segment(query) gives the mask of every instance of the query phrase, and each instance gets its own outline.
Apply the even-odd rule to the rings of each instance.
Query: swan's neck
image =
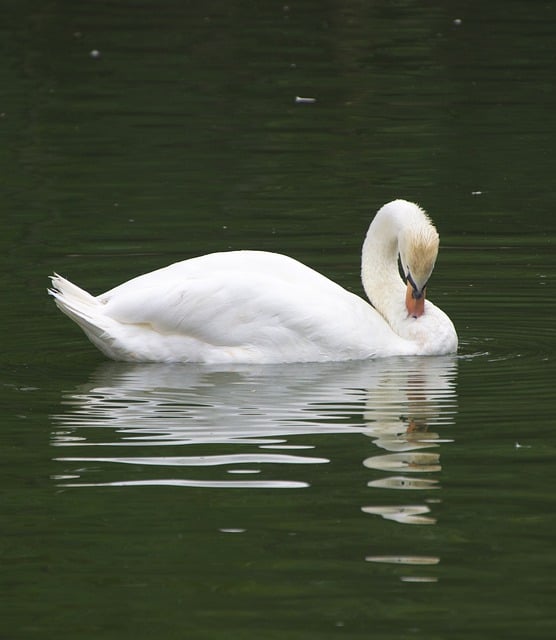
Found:
[[[426,284],[432,272],[438,249],[438,234],[428,216],[415,204],[402,200],[396,200],[382,207],[372,221],[363,246],[362,259],[362,281],[369,300],[397,335],[407,342],[399,346],[399,354],[435,355],[454,352],[457,348],[457,335],[450,319],[438,307],[427,301],[422,314],[416,317],[408,312],[406,305],[406,290],[411,290],[404,284],[398,268],[398,254],[401,259],[403,271],[411,276],[410,285],[414,291],[419,291],[423,296]]]
[[[370,225],[363,247],[362,256],[362,281],[366,294],[373,305],[396,332],[401,319],[406,319],[405,297],[406,287],[400,275],[398,264],[398,256],[400,252],[400,245],[408,233],[414,233],[431,224],[424,212],[414,204],[402,200],[398,200],[381,207]]]

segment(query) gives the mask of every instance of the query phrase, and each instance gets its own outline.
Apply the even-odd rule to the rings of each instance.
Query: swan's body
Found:
[[[92,296],[58,275],[53,276],[51,294],[62,311],[79,324],[91,341],[107,356],[116,360],[143,362],[263,363],[333,361],[402,355],[439,355],[456,352],[457,334],[448,316],[424,297],[425,286],[434,266],[438,247],[438,236],[428,217],[417,205],[398,199],[382,207],[371,224],[363,247],[362,278],[365,290],[374,306],[296,260],[279,254],[257,251],[236,251],[211,254],[183,261],[135,278],[97,297]],[[407,293],[398,271],[398,253],[409,285]]]

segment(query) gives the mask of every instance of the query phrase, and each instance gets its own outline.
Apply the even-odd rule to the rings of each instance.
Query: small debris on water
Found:
[[[295,101],[298,104],[311,104],[316,102],[316,98],[312,97],[304,97],[296,96]]]
[[[89,54],[91,58],[96,59],[100,58],[101,54],[99,50],[95,49],[92,49]]]

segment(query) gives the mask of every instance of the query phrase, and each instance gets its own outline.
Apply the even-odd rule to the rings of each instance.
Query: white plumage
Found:
[[[266,363],[350,360],[397,355],[441,355],[457,350],[457,337],[452,323],[442,311],[427,301],[421,317],[414,317],[405,302],[406,288],[398,273],[398,253],[418,299],[424,300],[424,287],[434,265],[439,239],[428,217],[414,204],[399,200],[384,206],[372,222],[363,248],[362,265],[363,285],[375,307],[312,269],[285,255],[259,251],[235,251],[211,254],[183,261],[137,277],[95,298],[59,275],[53,275],[51,292],[59,308],[79,325],[94,344],[107,356],[116,360],[143,362]],[[423,238],[436,239],[436,246],[429,247]]]

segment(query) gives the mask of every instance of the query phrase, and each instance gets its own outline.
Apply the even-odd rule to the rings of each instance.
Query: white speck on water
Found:
[[[454,27],[455,26],[461,26],[462,24],[462,20],[458,18],[457,18],[453,20]]]
[[[430,576],[401,576],[400,579],[402,582],[415,583],[433,583],[438,582],[438,578]]]
[[[312,97],[306,97],[296,96],[295,99],[295,103],[300,104],[311,104],[316,102],[316,98]]]
[[[99,50],[95,49],[92,49],[89,54],[91,58],[96,59],[100,58],[101,55]]]

